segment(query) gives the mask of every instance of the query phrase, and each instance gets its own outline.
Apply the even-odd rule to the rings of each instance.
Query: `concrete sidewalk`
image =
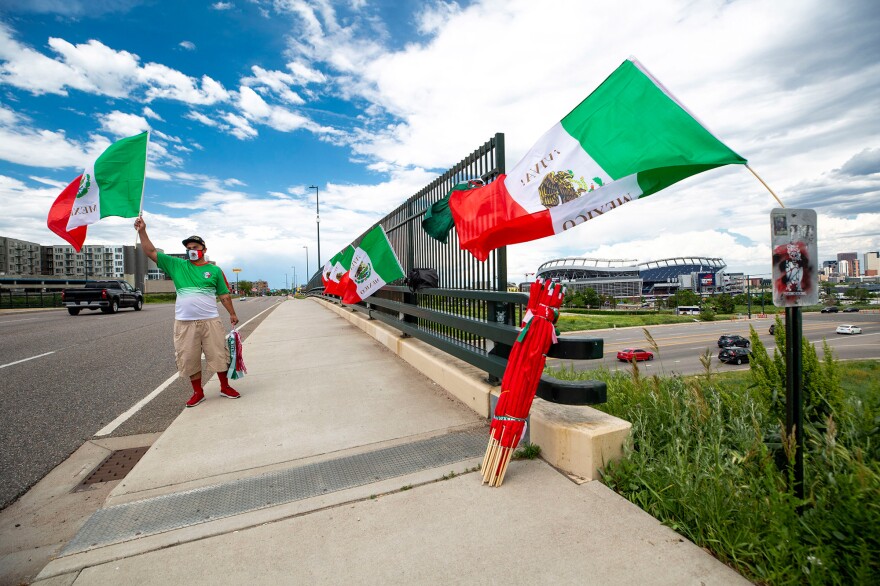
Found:
[[[234,401],[220,398],[216,379],[206,386],[207,402],[183,411],[64,550],[38,576],[38,584],[297,584],[548,583],[748,584],[745,579],[596,481],[578,485],[542,461],[513,462],[501,488],[484,487],[476,470],[488,439],[487,421],[354,326],[313,300],[290,300],[277,307],[249,337],[243,351],[249,374],[235,385],[244,397]]]

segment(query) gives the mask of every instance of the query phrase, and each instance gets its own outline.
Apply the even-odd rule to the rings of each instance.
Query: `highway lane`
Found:
[[[739,366],[723,364],[717,360],[717,339],[724,334],[737,334],[749,338],[749,323],[755,328],[769,353],[776,347],[775,339],[767,332],[774,319],[762,318],[749,320],[701,322],[646,327],[659,347],[659,352],[653,361],[639,363],[639,367],[650,374],[657,373],[693,374],[705,371],[699,357],[707,350],[711,351],[713,369],[723,371],[748,369],[748,365]],[[821,358],[823,338],[827,340],[837,359],[880,359],[880,313],[827,314],[805,313],[803,323],[803,333],[808,340],[815,343]],[[602,366],[611,370],[630,369],[630,364],[616,360],[616,351],[628,347],[651,349],[641,326],[564,334],[604,338],[604,355],[601,360],[579,361],[548,359],[547,366],[553,368],[561,367],[588,370]],[[835,333],[836,326],[845,323],[856,324],[864,330],[862,335],[839,335]]]
[[[112,315],[89,311],[71,317],[64,309],[25,313],[0,313],[0,509],[8,505],[98,432],[172,376],[176,370],[172,339],[174,304],[148,304],[140,313],[126,308]],[[115,436],[163,431],[180,412],[192,390],[186,381],[176,379],[172,384],[111,434]],[[275,305],[279,298],[266,297],[234,302],[241,324]],[[241,330],[244,338],[271,312],[267,312]]]

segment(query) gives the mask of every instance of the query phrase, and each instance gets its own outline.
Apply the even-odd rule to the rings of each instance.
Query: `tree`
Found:
[[[599,307],[601,301],[595,289],[591,288],[584,289],[584,301],[587,307]]]
[[[723,293],[714,298],[715,306],[718,313],[727,314],[732,314],[735,310],[735,302],[733,297],[727,293]]]
[[[253,282],[245,280],[241,280],[238,284],[238,288],[240,293],[246,296],[250,295],[250,294],[253,289]]]
[[[679,306],[692,306],[699,305],[700,298],[696,293],[689,289],[681,289],[668,299],[668,307],[673,308]]]

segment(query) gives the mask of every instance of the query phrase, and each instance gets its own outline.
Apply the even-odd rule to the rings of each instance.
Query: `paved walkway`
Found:
[[[247,339],[243,354],[250,373],[236,385],[244,398],[232,401],[220,397],[215,379],[206,386],[208,400],[180,415],[56,559],[43,569],[38,585],[168,584],[496,584],[748,584],[742,577],[596,481],[577,485],[542,461],[512,462],[502,488],[483,487],[477,469],[488,439],[487,422],[352,325],[312,300],[289,300],[273,311]]]

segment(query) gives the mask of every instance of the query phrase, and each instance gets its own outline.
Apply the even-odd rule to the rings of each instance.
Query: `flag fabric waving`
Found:
[[[81,252],[87,233],[87,226],[80,226],[68,231],[67,226],[70,216],[70,212],[78,190],[82,175],[73,180],[58,196],[50,209],[47,220],[47,225],[51,231],[72,245],[77,252]]]
[[[358,247],[354,251],[347,276],[343,279],[346,287],[343,293],[342,303],[350,304],[357,303],[365,299],[377,291],[386,284],[404,276],[404,272],[381,225],[378,225],[365,235]]]
[[[136,217],[141,213],[145,173],[148,132],[144,132],[136,136],[125,138],[110,145],[81,175],[78,189],[69,212],[69,219],[66,226],[68,231],[80,226],[88,226],[107,216]]]
[[[329,275],[329,286],[325,287],[325,292],[335,295],[342,296],[348,284],[347,276],[355,250],[353,246],[350,245],[333,257],[334,263],[333,267]]]
[[[449,204],[462,250],[467,248],[478,260],[485,260],[492,249],[557,234],[597,217],[633,200],[648,196],[692,175],[724,165],[748,162],[711,134],[658,82],[633,58],[620,66],[576,108],[550,129],[510,171],[484,187],[451,193]]]

